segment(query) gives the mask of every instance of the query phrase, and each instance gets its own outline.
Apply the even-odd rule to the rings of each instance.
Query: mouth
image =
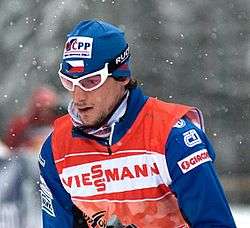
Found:
[[[79,112],[86,112],[94,108],[92,107],[79,107],[77,108]]]

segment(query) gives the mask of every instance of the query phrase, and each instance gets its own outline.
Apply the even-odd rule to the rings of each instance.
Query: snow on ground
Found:
[[[250,227],[250,205],[248,206],[236,205],[232,205],[231,207],[232,211],[236,224],[237,228],[246,228]]]

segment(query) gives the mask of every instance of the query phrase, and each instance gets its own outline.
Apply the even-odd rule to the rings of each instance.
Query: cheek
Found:
[[[95,101],[94,101],[96,108],[96,110],[107,113],[112,110],[119,100],[124,89],[120,86],[116,84],[114,84],[110,83],[113,81],[109,81],[109,83],[103,85],[99,90],[95,91],[95,94],[92,94],[94,98]]]
[[[106,96],[101,95],[97,95],[95,98],[95,101],[94,102],[96,110],[105,110],[107,105],[107,103],[109,100],[110,99],[109,96],[105,95]]]
[[[108,87],[106,86],[104,87],[103,85],[99,91],[97,91],[96,95],[95,93],[95,98],[96,102],[101,103],[108,103],[112,100],[115,95],[116,97],[116,91],[111,87],[113,86]]]
[[[116,103],[118,98],[118,96],[117,92],[112,90],[109,90],[104,92],[106,93],[104,94],[100,97],[100,96],[96,99],[97,103],[95,103],[99,106],[96,108],[102,112],[106,113],[111,112]]]
[[[96,102],[98,103],[102,103],[103,102],[103,98],[100,96],[96,96]]]

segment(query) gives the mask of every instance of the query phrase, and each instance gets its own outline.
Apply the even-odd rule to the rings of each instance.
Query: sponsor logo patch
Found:
[[[184,120],[183,119],[179,119],[178,122],[172,127],[178,128],[182,128],[186,126],[186,124]]]
[[[67,41],[65,45],[63,57],[64,59],[69,58],[75,58],[79,57],[86,58],[91,58],[92,56],[92,48],[93,38],[87,37],[79,37],[75,36],[77,37],[70,37]]]
[[[106,227],[106,223],[107,223],[104,219],[104,218],[106,211],[100,211],[96,213],[91,216],[89,216],[85,213],[83,211],[83,215],[85,220],[90,226],[91,227],[98,227],[102,228]]]
[[[48,214],[51,216],[55,217],[55,214],[52,201],[53,199],[53,198],[52,194],[50,190],[46,184],[44,179],[40,176],[41,183],[40,184],[41,201],[42,210],[43,210]]]
[[[137,179],[154,177],[159,175],[159,170],[156,163],[150,165],[146,164],[139,165],[119,167],[111,169],[110,168],[104,169],[101,164],[90,166],[90,172],[80,173],[82,174],[70,176],[66,178],[62,178],[62,181],[67,187],[72,188],[72,187],[83,188],[89,186],[93,186],[97,192],[105,191],[108,183],[120,182],[120,181],[132,179]]]
[[[177,163],[181,170],[184,174],[188,172],[198,166],[204,163],[212,160],[209,155],[206,149],[202,149],[194,153],[179,161]]]
[[[117,158],[110,160],[106,160],[65,168],[60,176],[65,189],[74,197],[82,197],[98,195],[106,193],[107,194],[116,192],[129,191],[137,189],[152,188],[158,186],[163,183],[160,174],[165,175],[167,180],[167,174],[165,174],[165,167],[161,166],[161,162],[164,158],[164,155],[154,155],[135,155],[130,157],[130,161],[129,164],[127,158]]]
[[[38,160],[41,166],[45,167],[45,161],[42,157],[40,153],[38,159]]]
[[[202,143],[202,141],[199,136],[195,129],[193,129],[188,131],[184,133],[183,134],[184,138],[184,142],[186,146],[190,147],[194,147],[194,146]]]
[[[129,56],[130,52],[129,51],[129,47],[127,47],[127,49],[122,53],[120,53],[122,54],[115,59],[116,64],[119,64],[125,62]]]

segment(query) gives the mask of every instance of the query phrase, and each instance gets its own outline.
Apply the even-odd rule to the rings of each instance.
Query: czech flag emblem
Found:
[[[84,71],[84,61],[82,60],[75,60],[69,61],[70,60],[66,61],[68,66],[67,65],[68,69],[68,72],[71,73],[83,73]]]

